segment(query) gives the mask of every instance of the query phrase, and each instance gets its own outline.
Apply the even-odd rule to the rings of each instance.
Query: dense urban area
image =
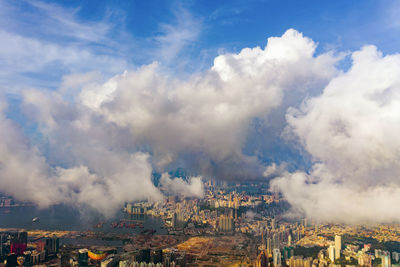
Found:
[[[0,256],[2,260],[2,266],[133,266],[252,266],[256,267],[267,266],[313,267],[336,266],[379,266],[386,267],[399,265],[400,255],[400,227],[396,225],[341,225],[316,222],[288,215],[290,207],[280,194],[270,192],[267,185],[255,183],[223,185],[210,181],[204,184],[205,195],[202,199],[173,196],[166,197],[162,202],[127,203],[122,209],[126,216],[120,220],[110,222],[105,220],[95,222],[90,230],[84,231],[8,229],[1,229]],[[162,220],[162,233],[145,225],[144,217],[156,217]],[[0,203],[1,208],[14,208],[20,206],[5,196]],[[114,232],[100,231],[107,226],[112,229],[124,229],[124,232]],[[90,240],[101,241],[88,246]],[[120,241],[115,245],[110,245],[113,241]],[[62,242],[68,239],[76,242]]]

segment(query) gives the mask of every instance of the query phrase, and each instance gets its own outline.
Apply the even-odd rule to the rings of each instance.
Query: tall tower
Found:
[[[268,237],[267,240],[266,244],[267,250],[267,254],[270,255],[272,254],[272,242],[271,238]]]
[[[273,263],[275,267],[280,267],[282,266],[281,261],[281,253],[279,249],[274,249],[273,252]]]
[[[341,254],[342,246],[341,236],[339,235],[335,235],[335,259],[336,259],[340,258]]]
[[[178,223],[177,224],[178,220],[177,217],[177,213],[175,212],[174,211],[171,222],[172,223],[172,227],[176,228]]]
[[[274,250],[275,248],[279,249],[280,245],[280,241],[278,233],[274,233],[272,237],[273,245]]]
[[[262,251],[261,251],[257,258],[256,265],[256,267],[268,267],[268,255],[267,255],[265,250],[264,250]]]
[[[84,267],[88,266],[88,250],[86,249],[80,249],[78,252],[78,266],[80,267]]]
[[[266,247],[264,237],[264,228],[261,233],[262,237],[261,244],[261,250],[266,250]]]
[[[391,264],[390,252],[389,255],[382,255],[381,257],[382,263],[382,267],[389,267],[393,266]]]
[[[256,267],[268,267],[268,252],[267,254],[264,238],[264,231],[262,231],[262,243],[260,247],[260,251],[261,250],[257,258],[256,265]]]
[[[335,253],[336,255],[335,250],[335,246],[331,245],[328,249],[328,252],[329,258],[333,264],[336,258],[335,255],[336,257]]]

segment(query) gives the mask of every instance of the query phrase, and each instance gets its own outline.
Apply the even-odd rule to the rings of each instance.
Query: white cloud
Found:
[[[109,16],[110,10],[101,18],[96,20],[82,19],[79,7],[69,8],[55,4],[38,1],[26,1],[17,4],[11,1],[0,0],[0,63],[0,87],[4,92],[11,93],[17,92],[23,88],[37,87],[54,89],[59,86],[60,78],[65,75],[97,71],[107,78],[128,69],[132,69],[135,64],[157,61],[168,66],[173,66],[177,70],[185,70],[189,59],[182,53],[195,44],[202,30],[202,22],[201,18],[194,17],[188,10],[179,5],[171,7],[175,20],[169,23],[160,23],[158,35],[143,37],[136,37],[126,31],[125,22],[121,17]]]
[[[273,163],[264,168],[263,176],[268,178],[272,178],[278,176],[279,176],[287,172],[286,167],[287,169],[286,163],[283,163],[279,165],[275,163]]]
[[[22,79],[30,81],[29,86],[41,85],[40,80],[45,78],[40,75],[60,75],[66,69],[70,72],[79,72],[91,70],[95,65],[97,70],[107,74],[123,71],[128,65],[125,60],[111,56],[94,54],[93,51],[81,47],[71,46],[65,47],[61,45],[19,35],[5,31],[0,29],[0,38],[2,41],[0,44],[0,61],[3,65],[0,69],[0,75],[3,81],[0,85],[5,86],[10,91],[8,87],[12,87],[13,91],[18,90],[22,87],[26,86],[26,81],[21,82],[14,82],[17,80]],[[35,74],[39,76],[35,78],[28,78],[27,73]]]
[[[97,71],[108,77],[121,72],[131,66],[128,59],[121,57],[120,52],[130,50],[127,46],[118,41],[123,40],[130,43],[130,47],[135,47],[135,43],[132,38],[118,30],[112,22],[104,20],[96,21],[82,21],[78,15],[79,9],[72,9],[64,8],[58,5],[37,1],[24,1],[17,4],[14,1],[1,1],[0,2],[0,55],[0,88],[6,92],[15,92],[28,87],[43,87],[54,88],[59,85],[59,80],[62,75],[71,73]]]
[[[1,116],[0,121],[1,130],[0,135],[0,185],[3,192],[10,194],[20,200],[31,201],[42,207],[62,203],[73,205],[79,207],[89,207],[107,216],[114,214],[125,201],[149,200],[153,201],[162,199],[162,195],[152,183],[151,178],[152,169],[148,159],[148,155],[142,153],[124,154],[117,154],[98,148],[94,151],[88,151],[87,153],[99,152],[103,154],[92,155],[88,165],[92,167],[77,165],[69,168],[51,167],[35,146],[29,145],[27,140],[21,135],[18,128],[10,121]],[[96,168],[96,163],[104,166]]]
[[[293,90],[303,91],[324,84],[336,73],[335,65],[337,58],[327,53],[314,58],[315,43],[293,30],[289,30],[282,37],[270,38],[264,50],[259,48],[245,48],[238,54],[229,54],[218,56],[212,69],[187,80],[180,80],[162,73],[157,63],[145,66],[133,72],[128,72],[114,77],[102,86],[95,86],[83,88],[80,98],[82,104],[102,116],[109,122],[130,130],[134,143],[151,144],[157,162],[165,162],[166,157],[173,161],[180,153],[187,151],[201,152],[217,162],[221,162],[232,156],[240,158],[250,121],[257,117],[265,118],[275,108],[280,106],[283,95],[287,92]],[[290,51],[287,55],[281,51]]]
[[[263,169],[255,156],[246,155],[242,152],[252,120],[259,118],[267,120],[272,111],[280,108],[285,94],[296,92],[302,94],[324,85],[338,73],[335,67],[338,58],[329,53],[314,56],[316,43],[294,30],[288,30],[283,36],[270,38],[265,48],[245,48],[240,53],[221,55],[216,58],[212,69],[183,80],[165,73],[157,63],[143,66],[134,71],[127,71],[104,82],[98,80],[98,75],[93,73],[75,74],[65,77],[60,88],[54,91],[24,90],[22,107],[31,122],[37,123],[39,131],[46,143],[48,156],[37,156],[38,161],[30,161],[39,174],[31,179],[33,183],[48,184],[48,191],[58,193],[53,198],[51,194],[43,203],[50,204],[63,202],[92,207],[108,215],[122,202],[143,199],[161,199],[161,194],[150,181],[152,166],[162,172],[170,164],[178,162],[185,164],[194,171],[205,176],[213,176],[222,179],[262,177]],[[169,180],[164,177],[164,181],[173,192],[186,188],[185,194],[201,195],[200,178],[192,178],[187,185],[179,180]],[[34,189],[23,184],[21,188],[13,186],[7,187],[7,192],[17,197],[28,196],[24,193]],[[19,169],[25,161],[17,158],[15,166],[7,161],[10,170]],[[5,175],[0,178],[4,183],[11,181],[11,175]],[[40,199],[31,197],[28,199],[40,203]],[[47,193],[38,189],[36,194]],[[9,148],[4,154],[6,159]]]
[[[52,189],[52,182],[47,175],[47,166],[45,161],[36,147],[30,145],[21,134],[17,125],[3,115],[3,111],[6,107],[4,102],[0,102],[0,178],[0,186],[3,192],[9,193],[13,195],[18,199],[34,201],[40,205],[45,205],[59,201],[57,191]]]
[[[191,13],[180,5],[177,5],[173,11],[176,21],[172,24],[161,24],[160,27],[161,35],[155,37],[155,40],[158,44],[158,49],[156,52],[158,55],[159,60],[169,65],[181,53],[184,48],[196,42],[201,32],[203,27],[201,19],[193,17]]]
[[[341,58],[330,53],[315,55],[316,43],[291,28],[283,36],[269,38],[266,47],[246,48],[236,54],[219,55],[209,70],[183,80],[170,75],[156,63],[145,65],[135,70],[122,72],[131,66],[119,53],[128,51],[152,59],[156,58],[168,65],[182,61],[181,52],[195,44],[203,28],[202,21],[181,7],[176,10],[176,23],[160,25],[161,35],[142,42],[142,48],[125,32],[109,34],[114,25],[106,20],[83,22],[78,17],[78,9],[66,9],[59,6],[38,1],[22,2],[30,7],[23,12],[17,3],[0,1],[0,88],[4,93],[15,92],[24,96],[23,108],[33,123],[37,123],[41,134],[49,147],[48,155],[44,155],[39,146],[29,143],[17,125],[7,117],[3,107],[0,113],[0,188],[20,199],[33,201],[43,206],[63,202],[91,206],[106,214],[125,201],[163,197],[149,180],[152,168],[160,170],[175,162],[183,162],[203,175],[213,175],[223,179],[249,177],[250,173],[268,176],[282,175],[272,183],[283,192],[292,204],[310,217],[341,221],[397,221],[399,212],[391,203],[398,200],[400,182],[398,178],[400,146],[399,140],[400,62],[399,55],[384,56],[371,45],[353,53],[353,66],[347,73],[339,73],[334,65]],[[268,131],[283,124],[281,115],[288,105],[296,106],[287,113],[287,132],[299,140],[305,151],[311,155],[314,165],[310,173],[286,173],[284,167],[273,164],[265,169],[261,167],[256,157],[243,153],[252,121],[256,118],[264,119]],[[327,86],[321,96],[308,99],[301,108],[297,108],[300,100]],[[173,187],[198,187],[196,180],[190,185],[164,178]],[[56,87],[60,88],[52,92],[36,90],[20,90],[27,87]],[[399,5],[392,5],[386,17],[392,18]],[[393,20],[388,25],[398,27],[398,21]],[[60,85],[57,79],[66,73]],[[106,80],[116,73],[123,73]],[[95,203],[98,196],[104,196]]]
[[[288,112],[287,117],[290,132],[297,137],[307,152],[311,154],[315,163],[309,174],[298,172],[284,176],[271,183],[280,189],[293,205],[304,212],[307,216],[328,221],[359,222],[390,222],[399,220],[400,211],[394,203],[398,201],[400,189],[399,171],[400,143],[398,137],[400,133],[400,63],[400,55],[383,55],[373,46],[367,46],[352,54],[353,64],[349,71],[340,75],[332,80],[321,95],[307,100],[300,110],[293,109]]]
[[[187,196],[199,197],[200,198],[204,196],[204,190],[203,186],[202,177],[190,177],[188,181],[187,182],[180,178],[176,178],[172,179],[171,178],[168,173],[163,173],[161,177],[160,182],[161,187],[165,188],[167,192],[174,195],[178,195],[186,197]]]

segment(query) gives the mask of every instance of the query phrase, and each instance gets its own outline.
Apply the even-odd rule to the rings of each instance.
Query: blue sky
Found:
[[[367,44],[376,44],[383,53],[394,53],[400,45],[400,20],[398,16],[400,5],[398,1],[385,0],[381,1],[350,1],[346,0],[330,1],[261,1],[255,0],[245,1],[96,1],[14,1],[0,0],[0,27],[3,43],[0,59],[2,66],[0,70],[0,84],[8,91],[18,90],[18,86],[49,87],[59,86],[63,75],[76,72],[98,71],[109,77],[126,69],[130,69],[156,61],[161,62],[168,70],[180,74],[188,74],[209,68],[213,63],[213,58],[219,54],[239,51],[245,47],[265,46],[267,37],[282,35],[288,28],[294,28],[319,43],[318,52],[329,50],[343,51],[356,50]]]

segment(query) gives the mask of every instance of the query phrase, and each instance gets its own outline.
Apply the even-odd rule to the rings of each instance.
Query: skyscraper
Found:
[[[383,255],[381,256],[382,262],[382,267],[389,267],[393,266],[391,264],[390,252],[385,255]]]
[[[65,247],[62,251],[61,249],[61,267],[66,267],[70,266],[69,261],[70,257],[68,253],[65,249]],[[79,265],[79,262],[78,263]]]
[[[80,249],[78,252],[78,266],[80,267],[84,267],[88,266],[88,250],[86,249]]]
[[[271,238],[267,238],[266,247],[267,245],[267,254],[270,255],[272,254],[272,242]]]
[[[335,235],[335,259],[336,259],[340,258],[341,254],[342,246],[341,236],[339,235]]]
[[[10,251],[11,253],[15,253],[18,257],[18,255],[23,255],[23,252],[26,250],[27,246],[27,232],[12,232],[14,233],[10,233]]]
[[[273,263],[275,267],[279,267],[282,266],[281,261],[281,253],[279,249],[274,249],[273,252]]]
[[[219,219],[219,231],[224,232],[229,232],[233,230],[233,220],[231,216],[221,215]]]
[[[177,214],[175,211],[172,216],[171,223],[172,227],[176,228],[177,226]]]
[[[276,233],[274,233],[272,237],[272,240],[273,244],[272,244],[274,249],[279,249],[280,247],[280,242],[279,235]]]
[[[52,236],[54,237],[48,238],[46,239],[45,244],[45,248],[48,255],[54,255],[54,254],[58,253],[59,247],[59,238],[55,237],[57,236]]]
[[[335,246],[331,245],[328,249],[328,252],[329,258],[333,264],[334,260],[335,262],[336,257],[335,257],[336,255],[335,250]]]
[[[268,256],[265,250],[262,250],[258,256],[257,259],[256,263],[256,267],[267,267],[268,265]]]
[[[271,223],[271,228],[273,231],[276,227],[275,223],[275,219],[274,218],[272,219],[270,225]]]
[[[4,258],[6,254],[5,247],[6,237],[5,233],[0,233],[0,259],[3,259]]]
[[[294,251],[293,247],[284,247],[283,252],[283,258],[285,261],[289,259],[293,256],[294,256],[293,250]]]

